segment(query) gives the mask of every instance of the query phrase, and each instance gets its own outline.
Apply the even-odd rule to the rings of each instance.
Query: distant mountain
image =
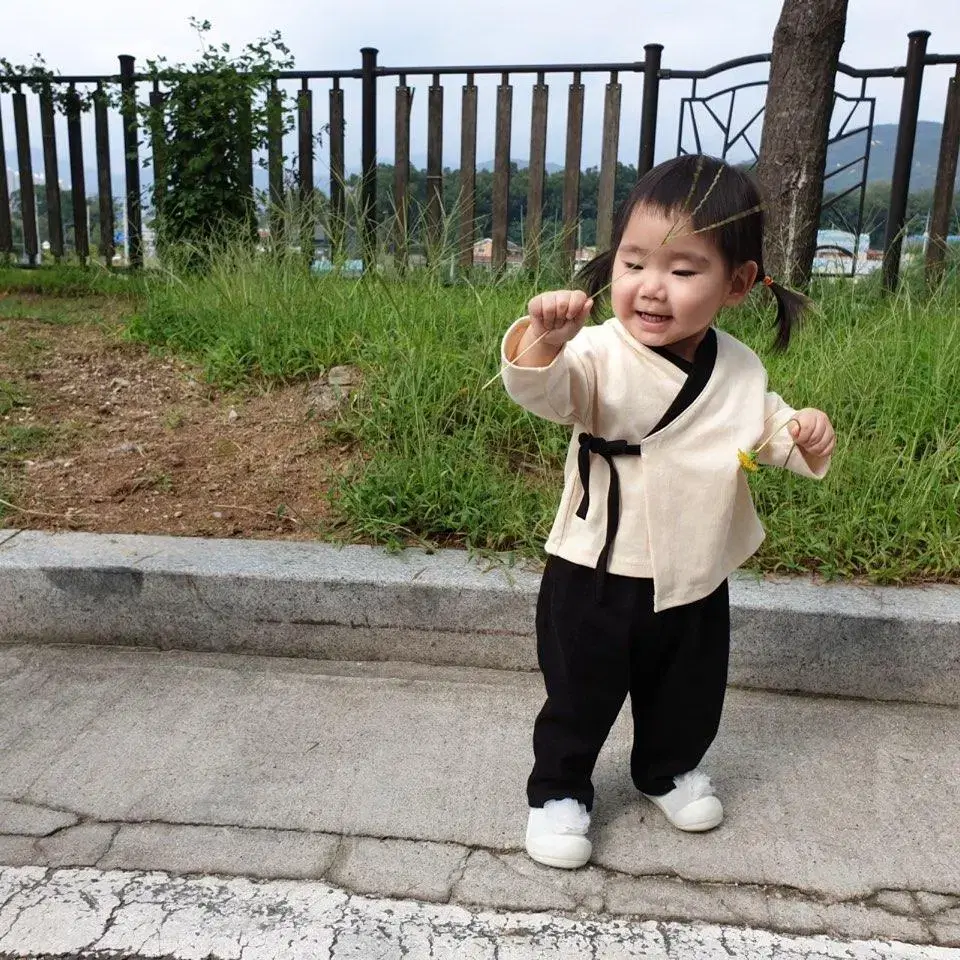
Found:
[[[19,163],[16,151],[8,149],[5,153],[5,161],[7,170],[8,188],[12,191],[19,188]],[[30,151],[32,171],[35,183],[45,182],[45,170],[42,150],[33,146]],[[119,196],[122,192],[123,158],[111,157],[111,170],[114,194]],[[62,190],[71,190],[69,157],[61,154],[58,158],[58,176]],[[98,176],[96,168],[84,168],[86,193],[89,197],[95,196],[98,191]],[[152,182],[152,168],[141,169],[141,187]]]
[[[934,188],[943,125],[935,122],[919,121],[917,127],[910,181],[911,193]],[[888,181],[892,180],[898,124],[878,124],[873,127],[867,181]],[[866,135],[862,134],[829,147],[825,172],[836,170],[863,156],[866,144]],[[860,178],[862,165],[858,164],[826,181],[829,192],[839,192],[854,185]],[[955,186],[960,186],[959,172]]]
[[[491,159],[477,164],[477,171],[492,172],[494,169],[495,161]],[[551,174],[563,171],[564,165],[548,162],[545,165],[546,173]],[[512,159],[511,162],[516,164],[519,169],[525,169],[529,167],[529,161],[524,159]]]

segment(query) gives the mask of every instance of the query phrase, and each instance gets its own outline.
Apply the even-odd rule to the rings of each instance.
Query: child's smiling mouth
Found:
[[[667,315],[655,314],[637,310],[636,315],[643,323],[654,325],[662,325],[673,319],[671,315]]]

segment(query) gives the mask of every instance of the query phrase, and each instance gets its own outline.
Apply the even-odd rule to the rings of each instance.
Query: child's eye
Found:
[[[629,270],[643,270],[643,265],[639,263],[624,262],[624,266]]]
[[[697,272],[690,270],[677,270],[673,271],[674,275],[681,277],[688,277],[695,276]]]

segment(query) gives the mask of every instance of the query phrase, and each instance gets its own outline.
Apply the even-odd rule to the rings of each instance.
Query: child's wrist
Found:
[[[546,337],[551,331],[546,330],[531,321],[523,335],[517,344],[512,357],[507,358],[516,366],[533,368],[549,366],[556,358],[563,348],[563,344],[550,343]]]

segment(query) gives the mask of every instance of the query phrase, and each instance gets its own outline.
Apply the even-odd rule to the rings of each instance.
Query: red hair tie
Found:
[[[765,286],[769,287],[773,285],[774,281],[772,277],[768,275],[765,275],[762,281]]]

